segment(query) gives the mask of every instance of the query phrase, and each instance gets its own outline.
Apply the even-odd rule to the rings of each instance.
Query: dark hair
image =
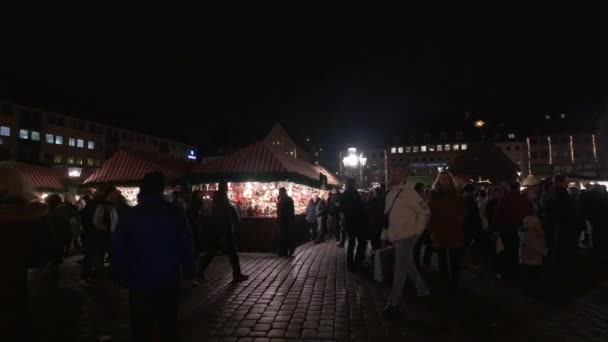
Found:
[[[424,184],[422,183],[416,183],[414,186],[414,190],[419,193],[422,193],[424,190]]]
[[[474,194],[475,190],[474,184],[468,183],[463,187],[463,192],[467,194]]]
[[[287,191],[286,188],[282,187],[280,188],[279,189],[279,193],[285,193],[286,195]]]
[[[513,182],[509,184],[509,190],[512,192],[519,192],[521,188],[521,184],[518,182]]]
[[[567,180],[567,176],[563,174],[559,173],[561,174],[558,174],[554,175],[553,179],[553,183],[558,183],[565,182]]]
[[[165,180],[163,175],[159,172],[153,172],[145,175],[142,180],[140,186],[140,193],[145,194],[154,194],[163,193],[165,186]]]
[[[348,178],[346,182],[346,189],[356,189],[356,180],[353,178]]]
[[[228,185],[226,181],[223,180],[218,183],[218,187],[217,191],[221,193],[227,193],[228,191]]]
[[[53,207],[57,206],[62,203],[62,200],[60,195],[56,194],[52,194],[47,197],[46,196],[45,202],[46,202],[48,206]]]

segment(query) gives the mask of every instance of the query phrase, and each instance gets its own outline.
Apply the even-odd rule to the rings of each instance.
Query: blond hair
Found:
[[[33,187],[30,181],[26,179],[22,172],[14,168],[2,166],[0,169],[0,200],[11,199],[17,199],[30,202],[35,197],[34,194]]]

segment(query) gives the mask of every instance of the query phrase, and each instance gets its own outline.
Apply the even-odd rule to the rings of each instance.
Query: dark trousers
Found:
[[[160,336],[160,342],[179,341],[179,336],[177,324],[179,299],[177,286],[171,288],[152,290],[130,290],[129,299],[131,322],[133,341],[138,342],[143,341],[147,342],[154,341]]]
[[[423,264],[426,268],[430,265],[433,249],[432,243],[429,231],[425,230],[417,241],[417,242],[414,248],[414,262],[420,273]],[[425,246],[424,251],[422,251],[422,246]]]
[[[342,215],[334,215],[334,221],[336,233],[336,241],[341,243],[344,244],[346,240],[346,231],[343,223],[343,219]]]
[[[437,250],[439,258],[439,266],[442,277],[451,287],[456,288],[459,286],[461,270],[464,257],[464,248],[439,248]]]
[[[565,226],[560,226],[556,225],[554,230],[553,253],[552,258],[553,256],[554,270],[561,276],[568,276],[573,271],[574,265],[574,259],[577,253],[580,234],[580,230]]]
[[[84,279],[91,277],[94,269],[102,269],[104,264],[104,255],[106,251],[107,237],[106,233],[95,228],[90,228],[85,236],[85,239],[87,247],[85,251],[85,257],[83,267],[83,271],[81,277]]]
[[[279,240],[280,238],[279,255],[285,256],[292,254],[295,250],[293,243],[290,238],[290,234],[291,224],[287,223],[279,223]]]
[[[501,265],[499,272],[503,277],[508,278],[515,279],[518,277],[519,261],[519,254],[520,240],[518,231],[520,227],[512,226],[510,227],[506,227],[500,234],[503,243],[504,249],[501,256],[500,255]]]
[[[214,232],[207,232],[208,246],[208,250],[206,255],[201,260],[198,271],[199,275],[203,275],[205,271],[219,251],[222,251],[228,255],[232,267],[233,275],[241,275],[240,263],[234,238],[231,233],[221,236]]]
[[[347,259],[347,265],[350,266],[356,265],[360,265],[364,257],[365,250],[367,241],[365,231],[362,229],[354,229],[348,231],[348,236]]]
[[[315,222],[308,222],[308,224],[310,240],[313,241],[315,240],[317,235],[317,230],[318,224],[315,220]]]

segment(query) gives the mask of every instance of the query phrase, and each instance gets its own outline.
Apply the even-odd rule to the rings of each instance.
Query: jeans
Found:
[[[432,243],[429,231],[425,230],[419,238],[414,248],[414,260],[415,264],[420,272],[422,265],[427,267],[430,265],[433,249]],[[422,249],[423,245],[425,248],[423,253]]]
[[[309,234],[310,240],[313,241],[316,239],[317,233],[317,228],[318,224],[316,220],[315,222],[308,222]]]
[[[318,217],[317,220],[317,227],[316,238],[316,242],[323,242],[324,240],[325,231],[326,219],[325,217]]]
[[[208,239],[208,252],[201,260],[198,271],[199,275],[203,275],[205,271],[219,251],[222,250],[229,256],[230,262],[232,267],[233,275],[237,276],[241,274],[240,263],[236,248],[232,234],[227,234],[222,236],[216,232],[210,231],[206,234]]]
[[[413,252],[414,248],[419,237],[418,234],[404,239],[393,241],[393,245],[395,252],[394,279],[391,294],[389,298],[389,305],[398,305],[402,298],[402,294],[406,281],[409,276],[416,286],[417,294],[420,296],[429,295],[429,290],[425,282],[414,263]]]
[[[129,295],[129,302],[133,342],[157,340],[156,336],[160,337],[160,342],[179,341],[179,336],[177,323],[179,298],[177,286],[172,288],[148,290],[130,290]]]
[[[451,287],[456,288],[459,286],[460,276],[465,252],[464,248],[442,248],[438,249],[439,261],[439,265],[442,277]]]
[[[280,246],[279,251],[279,255],[286,256],[294,253],[295,249],[291,241],[290,236],[290,230],[291,224],[287,223],[279,223]]]

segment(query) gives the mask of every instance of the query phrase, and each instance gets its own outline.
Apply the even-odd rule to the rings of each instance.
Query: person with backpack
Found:
[[[389,239],[393,245],[395,253],[394,278],[392,289],[387,305],[383,312],[388,315],[395,315],[399,313],[398,306],[402,299],[402,293],[408,276],[415,285],[418,296],[423,298],[431,293],[414,262],[414,249],[419,238],[426,227],[431,213],[426,202],[411,186],[406,185],[407,180],[405,170],[401,169],[393,169],[391,173],[391,188],[386,197],[385,213],[388,217],[388,233]]]

